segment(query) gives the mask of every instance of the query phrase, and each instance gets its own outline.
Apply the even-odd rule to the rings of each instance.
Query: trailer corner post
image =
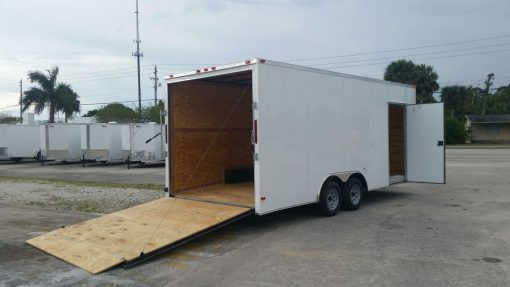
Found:
[[[164,151],[163,153],[165,161],[165,178],[164,197],[170,197],[170,168],[169,145],[169,140],[170,136],[169,131],[169,107],[170,93],[168,85],[167,87],[167,99],[164,103],[164,110],[161,114],[161,116],[164,116],[165,140],[164,138]],[[161,134],[162,140],[163,138],[163,134]],[[160,121],[161,125],[163,123]]]

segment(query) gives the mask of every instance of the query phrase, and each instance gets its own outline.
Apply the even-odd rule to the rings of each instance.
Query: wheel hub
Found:
[[[357,184],[353,184],[350,191],[350,199],[352,204],[355,205],[359,204],[359,203],[361,199],[361,187]]]
[[[339,201],[339,197],[338,193],[336,189],[329,189],[327,195],[327,203],[328,209],[333,210],[334,210],[338,207]]]

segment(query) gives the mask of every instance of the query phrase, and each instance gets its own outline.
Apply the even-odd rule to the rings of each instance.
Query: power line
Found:
[[[282,60],[285,61],[291,62],[306,61],[317,60],[337,58],[357,56],[385,53],[410,50],[416,49],[420,49],[436,47],[454,45],[476,42],[491,40],[497,39],[506,38],[510,37],[510,33],[505,35],[496,36],[492,37],[482,38],[471,40],[460,41],[443,43],[412,47],[396,49],[385,50],[348,54],[333,56],[322,57],[306,58],[296,59],[292,59]]]
[[[80,103],[81,106],[103,105],[118,103],[135,103],[139,101],[137,100],[129,100],[127,101],[117,101],[105,102],[87,103]],[[0,108],[0,110],[2,110],[17,107],[21,105],[17,104],[15,105],[9,106]],[[153,101],[153,99],[141,99],[141,101]],[[160,99],[163,101],[165,101],[165,99]]]
[[[413,61],[433,60],[434,59],[452,58],[457,57],[475,55],[482,54],[486,54],[502,52],[510,51],[510,49],[502,49],[500,50],[488,51],[484,51],[475,53],[471,53],[454,55],[441,56],[435,57],[423,58],[413,59]],[[335,67],[326,67],[323,69],[335,69],[351,67],[357,67],[366,66],[377,65],[388,64],[392,62],[385,61],[385,62],[372,63],[356,65],[339,66]]]
[[[97,81],[113,79],[124,78],[134,76],[136,76],[136,72],[131,72],[125,74],[108,76],[95,78],[90,78],[74,80],[68,80],[70,81],[74,82],[72,83],[81,82]]]
[[[79,104],[85,106],[98,105],[104,105],[118,103],[136,103],[139,101],[137,100],[129,100],[127,101],[117,101],[107,102],[89,103],[81,103]],[[140,101],[153,101],[153,99],[140,99]]]
[[[456,52],[472,50],[488,48],[491,48],[510,45],[510,43],[503,43],[505,44],[492,45],[475,47],[449,50],[439,51],[430,52],[415,54],[400,56],[383,57],[379,58],[364,59],[354,60],[345,61],[330,63],[324,63],[307,65],[310,66],[318,66],[329,65],[345,63],[350,63],[363,62],[380,60],[391,59],[404,58],[418,56],[420,56],[438,54]]]
[[[109,73],[122,70],[131,70],[134,68],[131,66],[125,66],[125,67],[113,69],[101,70],[86,72],[75,73],[67,74],[72,76],[79,75],[77,76],[81,75],[96,74]],[[141,67],[150,66],[152,65],[141,65]]]
[[[63,76],[61,77],[64,78],[67,80],[88,79],[101,78],[111,76],[116,76],[128,74],[136,73],[136,71],[132,70],[128,71],[116,72],[112,72],[105,74],[92,75],[80,76],[73,76],[69,77]],[[144,71],[147,70],[151,69],[149,68],[143,68]]]
[[[1,110],[12,108],[17,107],[20,105],[18,104],[10,106],[0,108],[0,110]]]

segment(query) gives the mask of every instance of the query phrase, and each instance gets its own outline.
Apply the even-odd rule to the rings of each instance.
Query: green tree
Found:
[[[160,117],[160,113],[164,110],[164,102],[160,100],[157,106],[152,106],[144,107],[142,110],[142,115],[143,119],[153,122],[160,123],[160,119],[165,119]]]
[[[19,122],[19,118],[17,117],[12,116],[6,113],[0,113],[0,124],[15,124]]]
[[[468,134],[465,128],[463,121],[450,117],[446,117],[445,120],[445,140],[447,144],[461,144],[465,143],[468,137]]]
[[[56,93],[58,96],[57,107],[57,111],[62,111],[65,116],[65,121],[67,124],[68,118],[72,118],[74,114],[80,112],[80,101],[78,100],[79,96],[72,89],[70,85],[61,83],[56,87]]]
[[[49,108],[49,122],[53,124],[55,113],[62,110],[67,115],[71,116],[77,109],[70,107],[76,103],[78,96],[71,88],[69,85],[62,83],[57,84],[57,78],[59,71],[59,67],[55,66],[50,70],[46,70],[47,74],[40,71],[31,71],[28,73],[28,77],[32,83],[36,83],[37,85],[24,92],[24,95],[22,99],[23,107],[23,111],[25,111],[32,106],[34,107],[34,112],[39,115],[44,109]],[[74,102],[69,98],[75,98]],[[64,106],[67,107],[65,111],[63,110]],[[70,105],[63,102],[67,101]]]
[[[470,93],[469,88],[464,86],[455,85],[441,88],[441,100],[444,104],[445,112],[449,117],[457,119],[463,121],[465,115],[469,108],[470,102]]]
[[[402,83],[416,86],[416,90],[417,102],[423,103],[436,102],[432,94],[438,90],[439,90],[439,84],[437,83],[438,75],[432,66],[430,66],[423,64],[415,65],[412,61],[403,59],[392,62],[388,65],[385,71],[384,80]]]
[[[487,99],[487,112],[490,114],[510,114],[510,84],[507,86],[503,86],[497,89],[493,94],[488,94],[490,95]]]
[[[487,98],[489,97],[490,93],[489,94],[491,85],[492,87],[494,77],[494,73],[491,73],[487,75],[487,79],[484,81],[485,87],[484,92],[482,95],[482,115],[484,115],[486,114],[487,104]]]
[[[98,110],[96,109],[92,109],[94,110],[90,110],[83,116],[86,117],[92,117],[96,115]]]
[[[438,75],[436,71],[430,66],[423,64],[415,66],[414,73],[414,77],[416,88],[416,93],[420,104],[427,103],[436,102],[433,96],[433,93],[439,90],[439,84],[437,83]]]
[[[389,81],[402,83],[411,85],[415,85],[414,72],[415,68],[415,64],[411,61],[406,60],[402,59],[393,62],[388,65],[385,71],[384,76],[384,80]]]
[[[97,110],[95,116],[97,121],[100,122],[105,123],[114,121],[122,123],[139,121],[140,119],[139,114],[134,110],[120,103],[111,103]]]

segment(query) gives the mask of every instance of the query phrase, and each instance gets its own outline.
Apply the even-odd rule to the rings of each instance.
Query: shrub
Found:
[[[445,120],[445,138],[446,144],[461,144],[465,143],[468,137],[468,134],[466,130],[463,122],[451,117],[447,117]]]

